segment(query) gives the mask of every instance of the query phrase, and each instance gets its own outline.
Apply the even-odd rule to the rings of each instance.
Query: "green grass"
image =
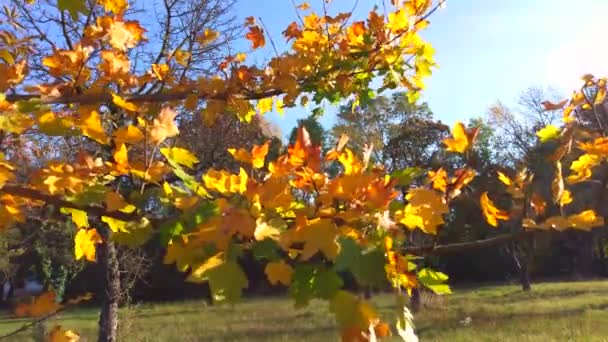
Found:
[[[516,286],[488,286],[471,289],[456,290],[454,295],[446,297],[423,296],[424,308],[414,317],[420,341],[608,341],[608,282],[590,282],[533,284],[533,290],[525,294]],[[121,341],[337,341],[336,328],[325,302],[314,302],[304,309],[294,310],[291,302],[284,298],[251,299],[235,306],[209,306],[201,301],[160,304],[146,304],[122,310]],[[58,323],[67,328],[78,331],[85,341],[95,341],[97,313],[94,309],[75,309],[63,314],[47,325]],[[394,308],[391,295],[378,295],[373,300],[385,318],[390,319]],[[4,316],[0,321],[0,336],[21,326],[25,320],[9,319]],[[16,336],[9,341],[31,341],[31,330]],[[469,316],[470,324],[462,323]]]

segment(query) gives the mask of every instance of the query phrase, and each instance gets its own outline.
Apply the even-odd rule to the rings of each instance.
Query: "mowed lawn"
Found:
[[[516,286],[488,286],[471,289],[456,289],[454,295],[443,297],[424,297],[425,306],[415,318],[416,326],[421,341],[608,341],[608,281],[552,283],[533,284],[532,292],[524,293]],[[338,337],[333,319],[326,303],[320,301],[312,302],[307,308],[295,310],[290,300],[278,298],[250,299],[233,306],[209,306],[200,301],[160,304],[144,304],[121,310],[121,341],[336,341]],[[74,309],[47,323],[51,325],[56,323],[79,332],[85,341],[95,341],[97,313],[94,309]],[[384,317],[392,320],[393,298],[389,295],[376,295],[373,300]],[[20,327],[25,321],[10,318],[3,314],[0,323],[0,335]],[[9,341],[32,341],[30,330],[9,339]]]

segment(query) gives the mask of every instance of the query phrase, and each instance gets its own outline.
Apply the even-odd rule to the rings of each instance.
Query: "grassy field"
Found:
[[[608,282],[590,282],[534,284],[532,292],[524,293],[516,286],[491,286],[457,290],[449,297],[423,297],[425,306],[415,318],[416,326],[421,341],[608,341]],[[314,302],[306,308],[295,311],[290,301],[283,299],[252,299],[234,306],[208,306],[203,302],[193,301],[181,303],[155,304],[142,305],[122,310],[121,341],[336,341],[337,337],[334,323],[326,303]],[[97,313],[94,309],[77,309],[63,314],[48,325],[58,323],[81,334],[84,341],[95,341]],[[394,309],[391,296],[379,295],[373,299],[383,315],[388,319]],[[25,321],[0,316],[0,335],[20,327]],[[31,330],[14,337],[8,341],[31,341]]]

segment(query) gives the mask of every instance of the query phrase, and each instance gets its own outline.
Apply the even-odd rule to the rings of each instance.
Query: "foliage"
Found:
[[[271,160],[269,143],[254,144],[249,148],[232,146],[228,150],[238,168],[206,168],[202,175],[194,169],[200,158],[184,146],[178,146],[181,114],[200,111],[203,124],[212,126],[227,114],[246,122],[273,110],[313,103],[315,115],[324,102],[368,103],[378,92],[403,86],[411,103],[415,101],[433,65],[433,48],[418,35],[428,24],[427,18],[440,5],[427,0],[395,1],[385,10],[372,9],[365,21],[350,21],[352,13],[317,15],[301,4],[302,20],[289,25],[282,34],[289,46],[286,52],[274,55],[266,65],[250,65],[244,52],[226,55],[210,74],[187,69],[190,58],[179,47],[164,51],[150,63],[138,60],[133,53],[149,44],[142,21],[130,20],[127,1],[99,1],[94,5],[81,0],[57,3],[60,12],[67,11],[74,21],[86,16],[83,34],[63,49],[56,48],[41,56],[30,49],[37,34],[10,19],[2,52],[0,91],[5,93],[0,102],[2,132],[12,150],[19,150],[18,137],[24,132],[33,132],[45,142],[57,137],[72,137],[86,141],[86,147],[71,158],[41,158],[31,170],[22,169],[11,154],[0,155],[0,230],[22,223],[31,210],[50,204],[79,227],[74,239],[75,258],[96,261],[98,245],[111,246],[110,242],[136,248],[158,233],[167,249],[163,262],[176,265],[193,282],[208,282],[214,303],[237,301],[250,283],[238,261],[249,251],[269,259],[264,270],[270,282],[288,285],[296,306],[304,306],[314,299],[327,300],[345,341],[373,340],[390,335],[390,329],[370,303],[345,290],[338,271],[351,273],[363,285],[391,285],[397,295],[397,330],[404,339],[414,339],[409,312],[404,307],[404,293],[423,286],[439,294],[449,293],[446,274],[422,267],[405,249],[415,232],[433,238],[442,229],[452,204],[477,173],[466,163],[480,129],[455,123],[451,136],[442,140],[447,150],[465,159],[457,170],[429,169],[427,184],[416,186],[403,182],[409,172],[388,173],[382,165],[375,165],[367,150],[362,159],[342,142],[326,153],[304,126],[299,127],[291,144]],[[608,157],[604,137],[583,140],[573,133],[577,128],[573,115],[579,106],[585,107],[584,97],[576,94],[564,110],[565,127],[557,139],[562,144],[553,162],[552,202],[567,206],[566,182],[582,182],[591,176],[592,168]],[[603,218],[590,209],[551,217],[520,215],[528,228],[562,230],[568,228],[588,230],[603,223]],[[531,177],[500,177],[520,208],[542,202],[522,196]],[[492,227],[512,217],[484,193],[479,200],[483,215]],[[251,16],[245,21],[246,37],[254,51],[265,46],[267,37],[263,24]],[[21,306],[20,314],[36,316],[59,310],[45,293],[29,306]],[[570,167],[576,174],[564,178],[561,160],[576,138],[578,147],[586,153]],[[195,45],[201,50],[220,39],[218,32],[208,28],[196,31]],[[597,87],[597,94],[605,94],[606,80],[585,79]],[[37,79],[37,72],[28,72],[29,58],[46,76]],[[324,167],[339,162],[340,172],[327,174]]]

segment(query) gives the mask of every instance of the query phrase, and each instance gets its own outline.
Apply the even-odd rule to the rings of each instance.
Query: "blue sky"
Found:
[[[603,35],[600,30],[608,12],[608,1],[604,0],[447,0],[447,7],[431,16],[431,24],[423,35],[436,48],[436,57],[439,67],[428,80],[423,99],[429,103],[437,118],[450,124],[457,120],[466,121],[470,117],[484,115],[488,107],[498,99],[508,104],[513,102],[519,92],[532,85],[545,86],[550,85],[559,90],[566,96],[579,85],[580,76],[586,73],[608,76],[608,44],[602,43]],[[280,32],[296,18],[291,0],[238,0],[237,7],[240,20],[250,15],[261,17],[271,36],[281,51],[284,47]],[[282,117],[272,113],[269,118],[281,127],[285,136],[299,119],[309,114],[305,108],[293,108]],[[329,8],[331,13],[348,10],[353,6],[354,0],[333,0]],[[376,4],[381,4],[382,0],[360,0],[355,15],[361,17]],[[329,128],[335,120],[335,109],[328,108],[321,122]],[[260,62],[274,54],[268,45],[266,49],[253,57]],[[322,0],[309,0],[312,6],[318,8]]]

